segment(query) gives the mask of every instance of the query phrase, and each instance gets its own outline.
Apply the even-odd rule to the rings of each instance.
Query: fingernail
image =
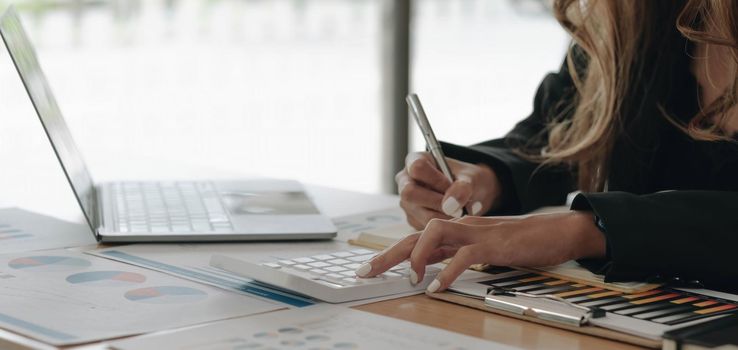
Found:
[[[434,279],[429,285],[427,288],[427,292],[429,293],[433,293],[437,291],[441,285],[439,280],[438,279]]]
[[[463,210],[464,209],[460,208],[458,210],[450,215],[451,216],[455,218],[459,218],[463,216]]]
[[[458,201],[453,197],[448,197],[442,204],[442,211],[446,214],[452,216],[456,212],[460,210],[460,205]]]
[[[369,263],[364,263],[355,271],[356,275],[360,277],[364,277],[371,272],[372,268],[371,264]]]
[[[398,187],[398,194],[402,194],[402,193],[404,189],[407,185],[408,184],[407,181],[403,181]]]
[[[472,212],[472,215],[477,215],[481,212],[482,208],[482,203],[478,201],[477,201],[473,203],[471,208]]]
[[[418,277],[417,273],[413,270],[411,268],[410,273],[410,282],[412,285],[416,285],[419,283],[418,278]]]

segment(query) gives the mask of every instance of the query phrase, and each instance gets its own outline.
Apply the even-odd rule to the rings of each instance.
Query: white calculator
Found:
[[[364,249],[353,249],[290,259],[257,262],[251,262],[224,255],[214,255],[211,259],[210,265],[238,275],[327,302],[338,303],[405,293],[424,291],[440,270],[438,266],[432,265],[427,267],[425,276],[422,282],[414,286],[409,283],[409,262],[404,262],[378,276],[371,278],[358,278],[354,272],[361,264],[373,258],[377,252]]]

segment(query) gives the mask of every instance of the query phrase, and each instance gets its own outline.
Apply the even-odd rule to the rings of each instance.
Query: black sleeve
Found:
[[[503,190],[502,207],[486,215],[506,215],[526,213],[543,206],[560,205],[565,204],[566,194],[574,190],[572,171],[568,167],[560,166],[556,167],[550,166],[542,167],[520,155],[518,150],[525,149],[529,151],[541,147],[547,140],[547,124],[555,119],[567,117],[567,110],[575,91],[566,62],[558,73],[548,74],[539,86],[535,97],[532,115],[520,122],[503,138],[488,141],[468,147],[464,147],[446,143],[442,146],[446,156],[463,161],[477,164],[481,163],[489,165],[495,172],[500,180]]]
[[[645,195],[638,195],[622,192],[591,193],[577,195],[571,207],[575,210],[591,210],[603,220],[610,258],[600,261],[585,261],[584,265],[594,272],[605,275],[605,281],[647,280],[659,277],[668,280],[676,277],[683,281],[699,280],[709,287],[734,289],[738,283],[738,192],[704,191],[666,191]]]

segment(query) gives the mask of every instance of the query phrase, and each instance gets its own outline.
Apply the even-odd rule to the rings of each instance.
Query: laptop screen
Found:
[[[55,152],[70,183],[87,220],[94,232],[96,228],[96,202],[94,186],[91,177],[67,127],[43,72],[40,67],[34,49],[28,39],[26,34],[14,9],[10,7],[0,19],[0,34],[22,80]]]

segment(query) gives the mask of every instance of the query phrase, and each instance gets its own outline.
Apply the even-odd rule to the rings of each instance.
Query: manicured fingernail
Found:
[[[453,214],[461,209],[460,206],[459,202],[453,197],[448,197],[442,204],[442,211],[446,214],[450,216],[453,216]]]
[[[451,216],[455,218],[461,218],[463,215],[463,210],[464,209],[460,208],[458,210],[450,215]]]
[[[482,208],[482,203],[478,201],[473,203],[471,208],[472,214],[473,215],[477,215],[481,212]]]
[[[441,285],[439,280],[438,279],[434,279],[429,285],[427,288],[427,292],[432,293],[436,292],[439,289],[440,285]]]
[[[410,269],[410,283],[413,285],[415,285],[419,283],[418,279],[418,275],[417,274],[414,270]]]
[[[369,263],[364,263],[355,271],[356,275],[360,277],[364,277],[371,272],[372,268],[371,264]]]
[[[407,185],[408,183],[405,181],[403,181],[403,182],[399,184],[398,189],[398,194],[402,194],[402,193],[404,189]]]

